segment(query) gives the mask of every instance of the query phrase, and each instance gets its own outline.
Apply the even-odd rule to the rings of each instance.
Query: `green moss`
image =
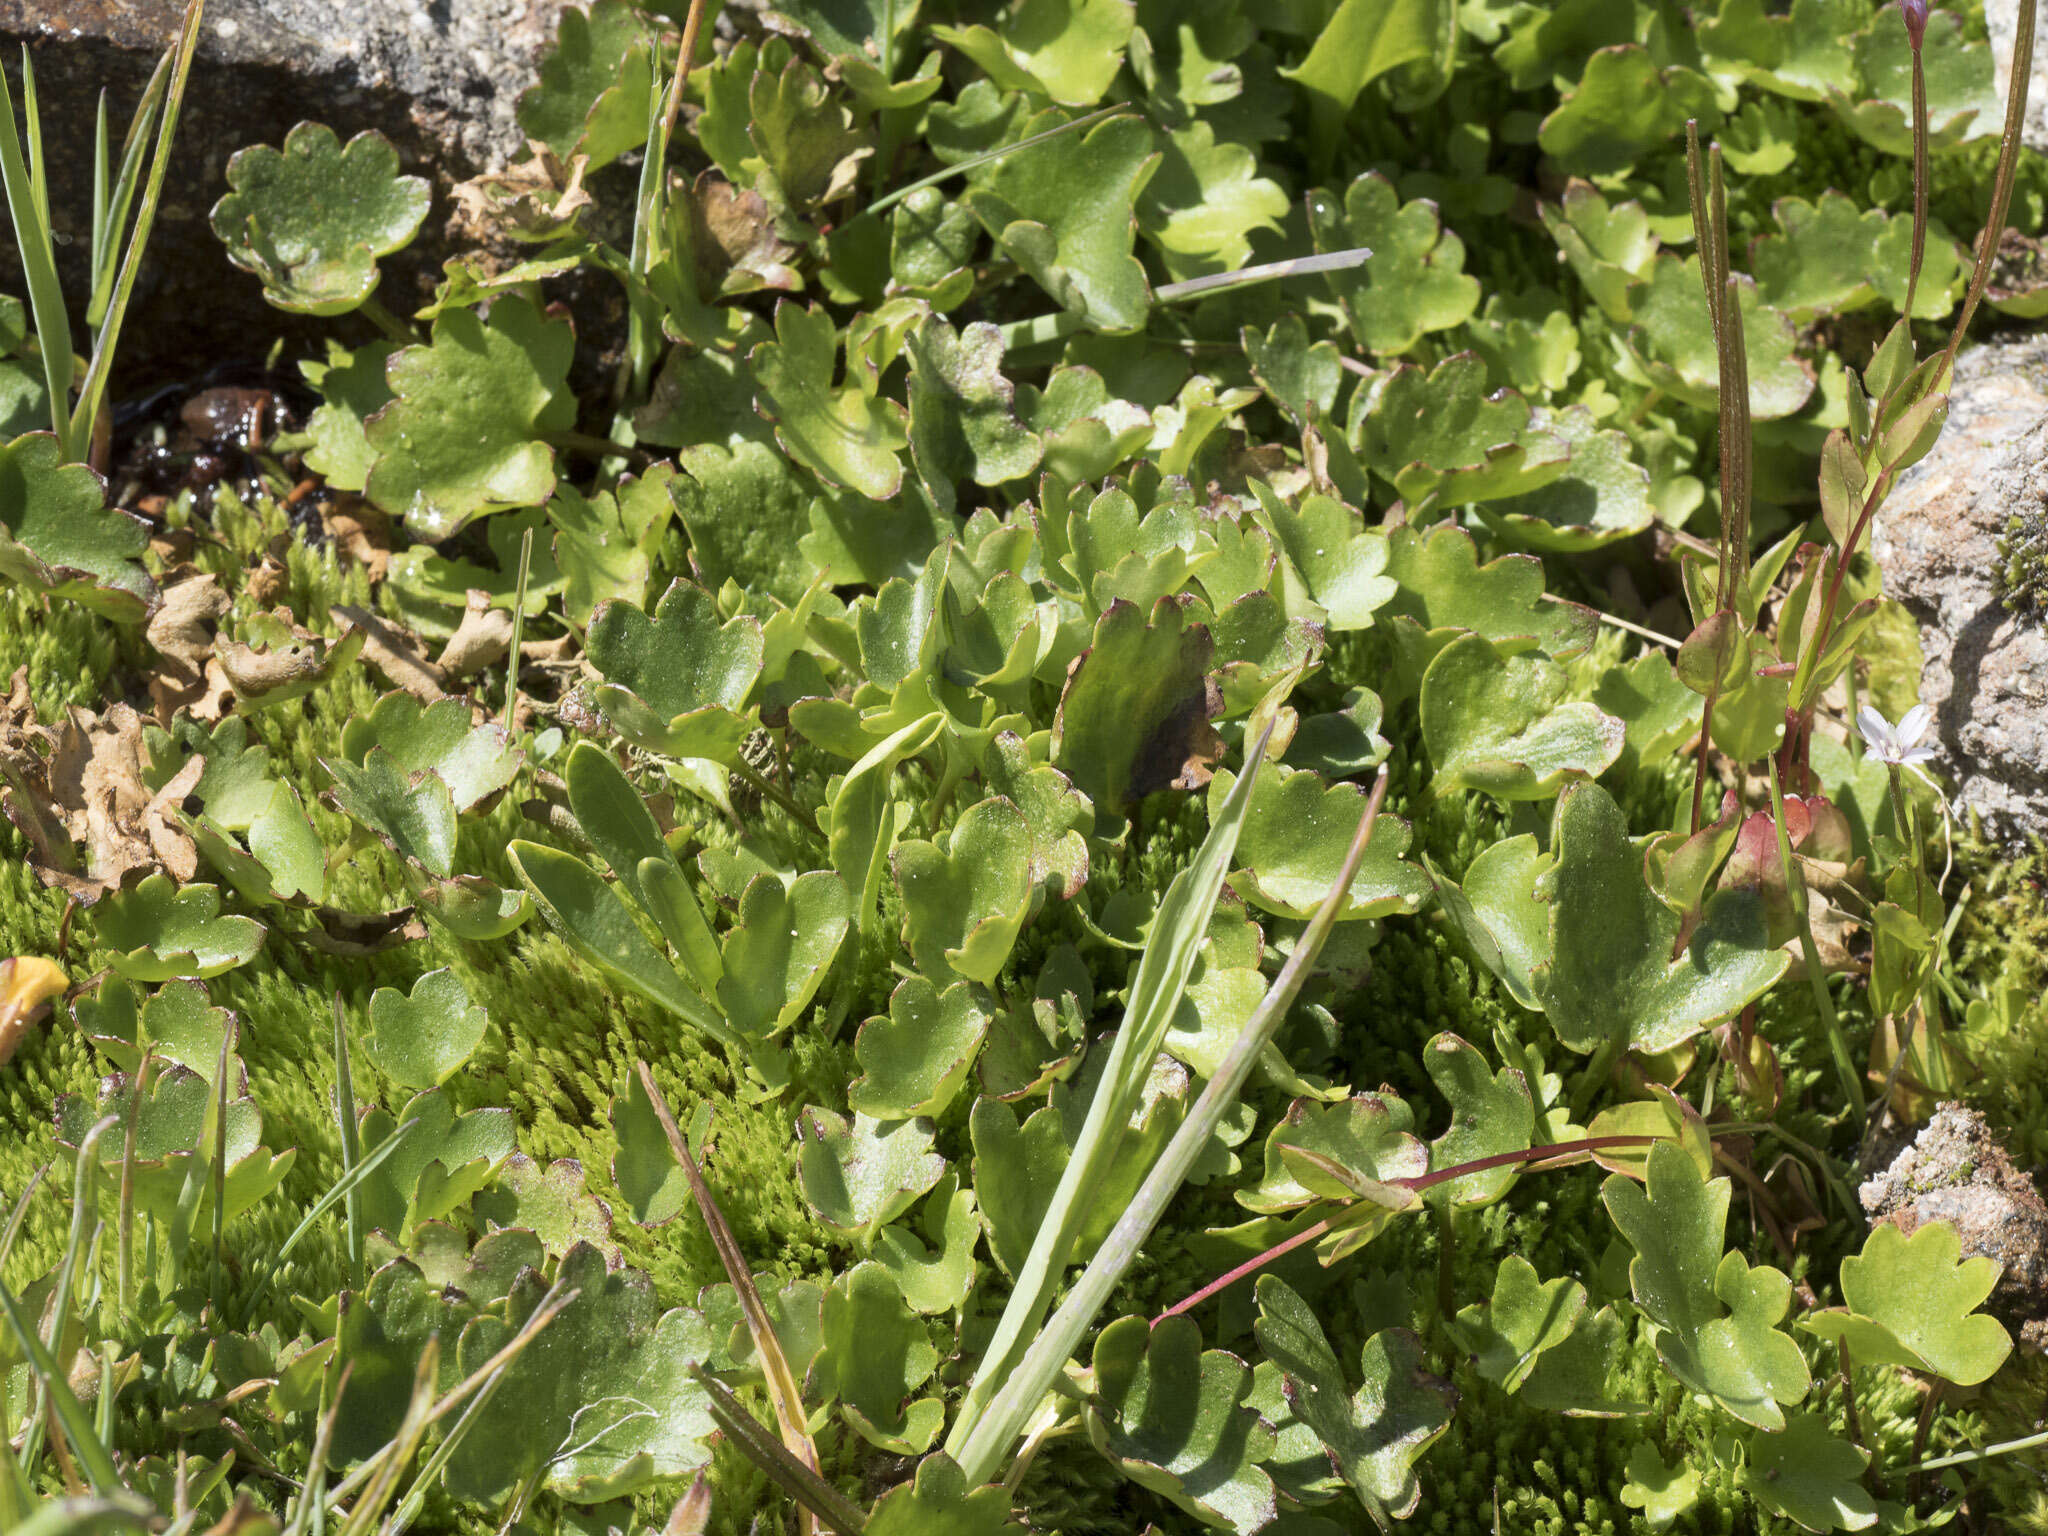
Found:
[[[2048,606],[2048,514],[2037,507],[2011,515],[1998,545],[2001,561],[2000,588],[2007,608],[2036,611]]]

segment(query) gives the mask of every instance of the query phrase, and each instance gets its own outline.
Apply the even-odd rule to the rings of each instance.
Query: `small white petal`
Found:
[[[1920,741],[1932,719],[1932,711],[1924,704],[1915,704],[1899,722],[1896,734],[1900,745],[1910,748]]]
[[[1938,756],[1938,749],[1927,746],[1911,747],[1900,754],[1899,760],[1901,764],[1909,766],[1933,760]]]
[[[1893,740],[1892,728],[1874,708],[1866,704],[1859,708],[1857,718],[1858,728],[1866,743],[1873,748],[1881,751],[1889,746]]]

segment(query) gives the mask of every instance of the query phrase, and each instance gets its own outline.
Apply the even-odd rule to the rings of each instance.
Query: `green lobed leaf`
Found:
[[[1658,258],[1628,296],[1636,323],[1621,333],[1621,341],[1655,388],[1703,411],[1716,409],[1719,385],[1718,352],[1696,259],[1666,253]],[[1788,316],[1762,302],[1755,281],[1738,273],[1735,279],[1736,309],[1743,325],[1752,419],[1772,421],[1797,413],[1810,399],[1816,383],[1811,365],[1798,355],[1796,334]]]
[[[963,1306],[977,1278],[974,1252],[983,1230],[973,1191],[960,1188],[957,1171],[944,1175],[922,1205],[922,1239],[901,1223],[887,1226],[878,1233],[873,1252],[875,1260],[885,1268],[913,1311],[926,1315],[950,1313]]]
[[[394,341],[374,341],[347,351],[330,340],[326,362],[301,362],[301,370],[324,402],[314,410],[305,428],[311,441],[305,455],[306,465],[337,490],[363,491],[377,454],[367,439],[366,422],[394,398],[387,376],[387,364],[399,348]]]
[[[1241,268],[1250,258],[1253,231],[1277,231],[1290,203],[1279,182],[1256,174],[1260,162],[1251,147],[1238,142],[1218,142],[1214,126],[1200,119],[1173,129],[1168,135],[1159,170],[1146,185],[1138,210],[1141,231],[1163,254],[1167,270],[1176,279]]]
[[[583,154],[593,172],[646,141],[648,117],[656,87],[653,52],[654,34],[644,15],[622,0],[593,0],[587,11],[568,5],[561,10],[554,47],[544,54],[536,81],[521,94],[516,110],[523,137],[542,142],[563,163]]]
[[[1599,430],[1590,411],[1578,406],[1532,414],[1531,425],[1568,446],[1571,456],[1561,475],[1539,488],[1483,502],[1481,510],[1489,524],[1504,531],[1512,542],[1546,552],[1577,555],[1645,532],[1657,518],[1649,470],[1635,460],[1633,444],[1621,431]]]
[[[591,662],[607,681],[594,692],[612,725],[637,745],[675,757],[697,757],[732,763],[751,726],[741,711],[760,676],[765,652],[761,625],[743,614],[721,623],[715,599],[701,588],[680,578],[666,590],[651,616],[618,600],[603,605],[593,620],[587,641]]]
[[[1252,488],[1258,499],[1258,522],[1267,530],[1310,591],[1330,632],[1364,629],[1372,625],[1374,614],[1396,596],[1398,585],[1387,572],[1391,549],[1386,534],[1365,527],[1363,514],[1333,497],[1311,492],[1292,505],[1255,480]],[[1262,579],[1285,581],[1285,573],[1277,570]]]
[[[501,1107],[459,1111],[446,1088],[435,1087],[415,1095],[395,1113],[375,1106],[360,1116],[360,1142],[367,1155],[409,1122],[417,1122],[402,1144],[362,1181],[357,1190],[365,1227],[384,1230],[395,1242],[406,1243],[419,1223],[440,1220],[462,1208],[516,1149],[513,1111]]]
[[[1456,1035],[1446,1032],[1433,1037],[1423,1048],[1423,1066],[1449,1104],[1451,1119],[1446,1131],[1430,1143],[1430,1167],[1433,1172],[1530,1148],[1535,1128],[1535,1110],[1528,1083],[1522,1073],[1506,1066],[1494,1072],[1482,1052]],[[1520,1171],[1511,1165],[1473,1173],[1432,1188],[1426,1198],[1459,1206],[1482,1206],[1503,1198]]]
[[[1506,655],[1482,634],[1468,634],[1453,640],[1437,653],[1422,676],[1420,726],[1435,767],[1437,793],[1453,788],[1479,788],[1505,801],[1549,798],[1563,787],[1596,778],[1618,759],[1625,741],[1625,726],[1589,702],[1564,700],[1569,685],[1564,669],[1549,658],[1537,654]]]
[[[1407,1328],[1384,1329],[1370,1336],[1361,1353],[1362,1385],[1353,1393],[1312,1309],[1278,1278],[1262,1276],[1257,1285],[1259,1316],[1254,1331],[1267,1356],[1282,1369],[1286,1398],[1298,1420],[1315,1432],[1330,1458],[1381,1530],[1414,1511],[1422,1495],[1414,1463],[1447,1427],[1458,1396],[1449,1385],[1424,1371],[1422,1344]]]
[[[1821,1414],[1803,1413],[1791,1415],[1785,1428],[1777,1433],[1754,1433],[1747,1439],[1741,1485],[1764,1507],[1810,1531],[1863,1530],[1878,1524],[1878,1506],[1861,1481],[1869,1456],[1861,1448],[1833,1434]]]
[[[1469,945],[1483,966],[1501,981],[1515,1001],[1533,1013],[1544,1009],[1534,981],[1537,967],[1547,962],[1551,954],[1550,912],[1537,896],[1540,880],[1554,867],[1555,859],[1541,850],[1533,834],[1494,842],[1474,858],[1461,885],[1451,881],[1426,860],[1444,914]]]
[[[239,150],[229,161],[226,174],[231,191],[216,202],[210,221],[233,263],[263,279],[265,298],[278,308],[303,315],[334,316],[357,308],[378,286],[376,259],[409,244],[426,216],[431,198],[424,178],[400,175],[398,152],[382,134],[364,130],[342,145],[331,128],[303,121],[287,132],[281,151],[262,144]]]
[[[902,901],[904,942],[925,974],[940,979],[952,974],[989,986],[995,982],[1030,912],[1033,886],[1031,829],[1023,813],[1008,799],[993,797],[969,808],[954,826],[944,850],[927,841],[899,844],[891,856]]]
[[[941,1115],[961,1088],[988,1032],[990,1017],[968,982],[956,982],[941,992],[921,975],[900,982],[891,995],[888,1014],[863,1022],[855,1042],[855,1054],[863,1072],[848,1087],[848,1104],[856,1111],[882,1120]]]
[[[755,380],[757,406],[786,453],[829,486],[850,489],[875,502],[894,498],[903,483],[900,451],[908,445],[903,407],[877,393],[878,375],[874,364],[849,348],[845,383],[835,386],[836,329],[826,309],[805,308],[785,300],[776,306],[774,340],[761,342],[748,356]]]
[[[135,1125],[134,1200],[136,1211],[166,1228],[189,1218],[195,1232],[210,1226],[214,1203],[212,1171],[217,1159],[225,1175],[221,1209],[223,1223],[238,1218],[278,1189],[297,1159],[295,1149],[274,1155],[260,1143],[264,1120],[256,1103],[240,1088],[240,1062],[232,1062],[234,1076],[221,1117],[218,1086],[206,1075],[175,1065],[158,1067],[140,1092],[135,1078],[120,1073],[100,1080],[94,1095],[59,1094],[53,1107],[57,1144],[75,1153],[82,1150],[94,1125],[109,1116]],[[100,1196],[113,1214],[128,1146],[125,1132],[100,1136],[97,1146],[100,1165],[117,1176],[99,1181]]]
[[[861,161],[873,153],[873,147],[856,127],[853,113],[830,91],[826,79],[779,37],[765,39],[748,92],[747,137],[754,154],[744,164],[754,188],[773,205],[807,215],[852,189]],[[793,239],[807,232],[787,217],[782,222]]]
[[[711,1341],[700,1314],[680,1308],[660,1313],[652,1281],[636,1270],[607,1271],[604,1255],[582,1242],[562,1257],[554,1283],[579,1294],[518,1354],[446,1467],[447,1486],[460,1497],[491,1501],[530,1477],[572,1503],[593,1503],[630,1494],[657,1480],[685,1476],[708,1463],[713,1425],[704,1392],[688,1372],[710,1354]],[[471,1374],[510,1340],[540,1305],[550,1286],[537,1270],[528,1269],[515,1280],[503,1312],[481,1315],[463,1327],[456,1353],[460,1371]]]
[[[1602,1197],[1619,1230],[1637,1252],[1629,1267],[1631,1290],[1660,1358],[1687,1386],[1712,1398],[1723,1410],[1756,1427],[1776,1431],[1786,1424],[1780,1405],[1800,1402],[1811,1383],[1797,1345],[1778,1327],[1791,1303],[1791,1282],[1771,1267],[1751,1268],[1739,1251],[1722,1252],[1731,1186],[1726,1178],[1706,1180],[1692,1158],[1674,1142],[1658,1142],[1649,1150],[1646,1185],[1615,1173],[1602,1186]]]
[[[485,1009],[472,1003],[466,988],[450,968],[421,975],[409,994],[383,987],[372,994],[369,1006],[370,1037],[366,1047],[378,1068],[402,1086],[416,1089],[438,1087],[459,1071],[481,1042],[488,1022]]]
[[[944,1409],[938,1397],[912,1398],[912,1394],[930,1380],[940,1360],[925,1323],[908,1308],[893,1279],[879,1262],[863,1262],[837,1276],[823,1298],[822,1350],[812,1374],[838,1400],[857,1433],[874,1445],[900,1455],[918,1455],[929,1449],[943,1421]]]
[[[932,25],[931,35],[964,53],[1002,88],[1026,91],[1065,106],[1087,107],[1100,100],[1117,73],[1134,27],[1135,7],[1131,0],[1020,0],[1000,27]]]
[[[996,326],[977,321],[958,333],[943,319],[934,318],[910,333],[904,350],[909,362],[909,441],[920,476],[938,504],[949,509],[955,502],[955,482],[966,480],[986,487],[1027,476],[1037,467],[1042,449],[1040,436],[1021,425],[1014,414],[1014,388],[1001,372],[1002,340]]]
[[[1662,1531],[1697,1506],[1701,1481],[1699,1471],[1681,1455],[1676,1465],[1667,1468],[1653,1445],[1646,1440],[1638,1444],[1627,1465],[1628,1480],[1621,1489],[1620,1498],[1623,1503],[1642,1512],[1652,1531]]]
[[[1413,1117],[1407,1103],[1391,1093],[1365,1093],[1331,1104],[1296,1098],[1265,1138],[1264,1176],[1256,1187],[1237,1191],[1237,1202],[1263,1215],[1290,1210],[1322,1200],[1352,1198],[1368,1183],[1384,1185],[1379,1201],[1390,1209],[1408,1209],[1414,1202],[1408,1193],[1393,1186],[1392,1181],[1419,1177],[1428,1170],[1428,1151],[1412,1133]]]
[[[1097,1334],[1092,1360],[1096,1388],[1085,1417],[1094,1446],[1130,1479],[1162,1495],[1212,1527],[1244,1533],[1265,1527],[1278,1515],[1273,1480],[1259,1464],[1275,1448],[1272,1432],[1245,1401],[1253,1383],[1250,1366],[1224,1350],[1202,1350],[1200,1328],[1187,1316],[1168,1317],[1154,1326],[1141,1317],[1125,1316]]]
[[[563,612],[572,624],[587,630],[598,607],[607,601],[620,600],[637,609],[645,603],[656,555],[677,507],[671,492],[677,479],[671,466],[658,463],[641,476],[623,481],[613,490],[586,496],[569,485],[559,485],[546,510],[554,531],[553,554],[564,579]]]
[[[1232,885],[1249,903],[1282,916],[1306,920],[1320,906],[1343,864],[1365,804],[1364,786],[1346,783],[1331,784],[1312,772],[1273,765],[1266,770],[1254,790],[1239,843]],[[1408,824],[1383,812],[1337,919],[1345,921],[1419,910],[1430,889],[1426,873],[1401,858],[1412,838]],[[1208,793],[1213,815],[1237,780],[1226,770],[1211,780]]]
[[[1557,864],[1541,874],[1534,895],[1551,906],[1549,959],[1532,968],[1532,986],[1561,1042],[1581,1053],[1609,1041],[1648,1053],[1668,1049],[1735,1013],[1769,989],[1786,971],[1790,956],[1769,944],[1760,903],[1751,892],[1718,892],[1674,959],[1682,918],[1657,898],[1644,877],[1644,841],[1631,839],[1619,807],[1602,787],[1587,783],[1566,788],[1556,807],[1552,839]]]
[[[1596,176],[1624,171],[1683,131],[1688,120],[1697,120],[1704,135],[1721,119],[1710,80],[1694,70],[1680,66],[1661,68],[1648,50],[1632,43],[1603,48],[1593,54],[1579,83],[1543,121],[1538,136],[1543,150],[1571,173]]]
[[[1532,427],[1530,405],[1509,389],[1488,392],[1487,368],[1477,354],[1463,351],[1430,369],[1404,364],[1373,381],[1354,424],[1353,442],[1365,463],[1393,485],[1420,518],[1424,511],[1523,495],[1546,486],[1568,470],[1572,447],[1563,437]]]
[[[2011,1339],[1997,1319],[1977,1312],[1999,1280],[2000,1261],[1982,1254],[1960,1260],[1960,1240],[1953,1225],[1940,1221],[1922,1224],[1909,1236],[1888,1222],[1874,1225],[1859,1254],[1843,1259],[1839,1276],[1847,1306],[1816,1311],[1801,1319],[1801,1327],[1822,1337],[1846,1341],[1857,1365],[1891,1364],[1940,1376],[1960,1386],[1974,1386],[1994,1376],[2011,1351]]]
[[[1091,644],[1068,676],[1053,727],[1051,760],[1094,805],[1098,830],[1108,835],[1119,827],[1128,807],[1149,793],[1170,788],[1194,788],[1207,780],[1209,763],[1221,755],[1221,742],[1207,722],[1222,702],[1207,679],[1215,641],[1206,627],[1188,620],[1186,601],[1162,598],[1153,608],[1149,625],[1142,608],[1118,598],[1096,623]]]
[[[1112,117],[1081,133],[1067,133],[1007,156],[977,178],[963,199],[1001,251],[1015,261],[1058,306],[1100,332],[1130,332],[1143,325],[1151,305],[1151,290],[1134,252],[1137,202],[1161,159],[1151,131],[1141,119]],[[1044,133],[1066,121],[1066,114],[1049,110],[1021,125],[1021,137]],[[1125,0],[1091,0],[1128,11]],[[1064,0],[1036,0],[1040,6],[1061,5]]]
[[[731,1026],[750,1041],[766,1040],[786,1029],[800,1017],[815,995],[850,925],[847,894],[837,875],[829,871],[810,871],[787,884],[773,873],[756,876],[747,886],[739,904],[738,920],[726,937],[716,997]]]
[[[180,977],[201,978],[214,977],[253,959],[263,946],[268,930],[255,920],[237,914],[221,915],[219,888],[204,884],[180,886],[167,875],[153,872],[134,886],[110,892],[91,908],[94,932],[101,945],[114,952],[109,959],[117,972],[138,982],[161,982]]]
[[[128,512],[107,505],[104,482],[84,464],[64,464],[56,437],[35,431],[0,445],[0,575],[37,593],[68,599],[120,624],[138,623],[155,611],[159,602],[157,587],[140,562],[149,542],[148,526]]]
[[[1496,1274],[1490,1302],[1471,1305],[1458,1311],[1455,1328],[1461,1346],[1470,1352],[1479,1375],[1514,1393],[1528,1381],[1544,1353],[1566,1343],[1587,1311],[1585,1287],[1565,1277],[1543,1282],[1534,1267],[1518,1253],[1505,1255]]]
[[[1371,353],[1392,357],[1411,351],[1425,334],[1449,329],[1463,323],[1476,311],[1480,297],[1480,282],[1463,272],[1464,246],[1456,235],[1443,229],[1436,205],[1423,198],[1403,203],[1391,183],[1377,172],[1369,172],[1352,181],[1340,205],[1332,194],[1316,190],[1308,198],[1310,228],[1319,252],[1368,247],[1373,254],[1361,268],[1330,274],[1325,281],[1347,315],[1356,342]]]
[[[823,1223],[868,1245],[879,1229],[905,1212],[939,1180],[947,1165],[934,1151],[931,1121],[920,1118],[880,1122],[858,1112],[850,1119],[814,1105],[803,1112],[798,1125],[799,1169],[805,1200]]]
[[[900,1482],[878,1498],[867,1517],[866,1536],[996,1536],[1019,1529],[1008,1518],[1010,1500],[1001,1486],[991,1485],[969,1490],[956,1463],[942,1452],[934,1452],[919,1461],[913,1480]]]

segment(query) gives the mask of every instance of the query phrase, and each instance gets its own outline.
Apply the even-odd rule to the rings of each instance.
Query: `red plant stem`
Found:
[[[1712,721],[1718,686],[1718,677],[1714,688],[1706,695],[1701,724],[1690,820],[1690,835],[1697,835],[1702,827],[1703,793],[1711,742]]]
[[[1153,1319],[1153,1325],[1190,1310],[1205,1300],[1299,1247],[1325,1235],[1331,1226],[1328,1219],[1318,1222],[1218,1277]]]
[[[1914,219],[1909,280],[1903,317],[1910,325],[1918,283],[1923,265],[1928,215],[1929,176],[1928,157],[1928,110],[1922,50],[1917,41],[1912,51],[1912,100],[1914,115]]]
[[[1811,654],[1817,657],[1824,655],[1830,638],[1841,587],[1851,559],[1877,509],[1888,494],[1894,475],[1889,469],[1880,472],[1873,481],[1865,502],[1838,555],[1825,592],[1819,621],[1815,628]],[[1802,744],[1800,767],[1806,767],[1806,750],[1810,748],[1810,723],[1818,696],[1793,703],[1799,713]]]
[[[1505,1166],[1535,1163],[1623,1146],[1641,1146],[1669,1138],[1646,1135],[1615,1135],[1587,1138],[1568,1143],[1550,1144],[1481,1158],[1417,1176],[1382,1181],[1387,1186],[1417,1193],[1470,1175]],[[1218,1277],[1153,1319],[1154,1325],[1188,1310],[1290,1252],[1327,1234],[1332,1224],[1327,1218],[1296,1234]]]

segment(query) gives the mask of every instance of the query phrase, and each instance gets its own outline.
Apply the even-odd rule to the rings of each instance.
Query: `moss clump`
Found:
[[[2012,514],[1999,544],[2001,561],[2000,586],[2007,609],[2038,612],[2048,605],[2048,512],[2036,506],[2028,511]]]

